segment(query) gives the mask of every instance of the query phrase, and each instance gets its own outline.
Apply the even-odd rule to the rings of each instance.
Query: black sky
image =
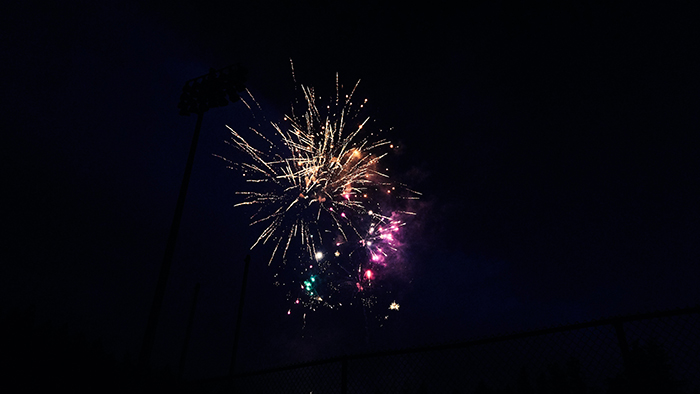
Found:
[[[380,330],[367,332],[360,310],[310,314],[305,322],[287,318],[284,297],[273,288],[262,251],[254,251],[244,323],[242,352],[248,369],[386,347],[404,347],[598,318],[602,316],[698,304],[699,296],[700,69],[698,11],[689,6],[577,1],[566,6],[544,2],[487,2],[447,7],[422,4],[389,6],[366,2],[332,6],[322,1],[236,3],[230,2],[95,3],[78,1],[68,6],[26,2],[3,14],[3,185],[2,310],[36,305],[38,319],[98,338],[115,354],[138,354],[196,118],[178,116],[177,104],[184,81],[236,62],[249,69],[248,87],[273,115],[285,112],[294,92],[288,60],[293,58],[298,81],[330,91],[337,71],[347,84],[361,78],[360,90],[380,123],[393,128],[390,137],[404,148],[391,161],[394,175],[425,194],[413,231],[410,277],[397,294],[402,309]],[[206,113],[156,345],[155,364],[177,366],[193,286],[202,283],[187,376],[218,376],[227,372],[243,264],[251,239],[243,213],[233,209],[237,180],[213,154],[232,155],[225,124],[245,128],[247,111],[238,103]]]

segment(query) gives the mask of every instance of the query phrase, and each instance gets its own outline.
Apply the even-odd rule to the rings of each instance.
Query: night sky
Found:
[[[242,182],[215,154],[234,158],[226,127],[247,128],[250,114],[240,102],[206,112],[154,350],[153,365],[177,367],[195,283],[201,282],[186,377],[222,376],[228,372],[245,255],[252,256],[243,320],[240,370],[251,370],[336,355],[445,342],[625,314],[698,304],[700,297],[700,34],[696,8],[674,5],[643,6],[640,2],[574,1],[569,3],[488,1],[442,7],[419,3],[392,6],[363,1],[342,5],[312,0],[295,2],[141,2],[49,4],[27,1],[2,14],[3,191],[1,312],[35,305],[37,320],[100,340],[119,357],[138,357],[197,116],[180,117],[177,106],[184,81],[238,62],[249,70],[247,85],[270,117],[281,117],[295,96],[289,60],[293,58],[297,81],[333,92],[336,71],[346,85],[361,79],[358,95],[368,98],[368,109],[401,148],[388,159],[393,177],[424,193],[411,227],[406,272],[396,282],[394,295],[401,308],[380,328],[368,325],[360,307],[287,317],[288,301],[273,282],[264,249],[248,251],[256,235],[247,225],[247,213],[233,207]]]

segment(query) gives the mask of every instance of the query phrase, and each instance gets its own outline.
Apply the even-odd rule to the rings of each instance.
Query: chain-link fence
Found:
[[[197,390],[204,392],[267,393],[337,393],[341,394],[408,393],[624,393],[700,393],[700,306],[690,308],[605,319],[559,327],[445,345],[350,356],[237,375],[232,379],[217,379],[198,383]]]

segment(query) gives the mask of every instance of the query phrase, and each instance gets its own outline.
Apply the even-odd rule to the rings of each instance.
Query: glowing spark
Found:
[[[389,307],[390,310],[394,310],[398,311],[400,307],[400,305],[394,301],[394,302],[391,303]]]

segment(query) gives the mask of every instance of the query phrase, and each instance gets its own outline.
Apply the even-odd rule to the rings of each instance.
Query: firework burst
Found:
[[[390,209],[393,199],[417,199],[418,193],[392,182],[386,172],[380,171],[380,162],[394,146],[388,140],[379,138],[380,131],[367,131],[371,119],[362,113],[367,100],[354,100],[359,80],[348,94],[341,95],[337,75],[335,95],[323,102],[312,87],[300,85],[302,99],[294,102],[290,113],[280,122],[265,122],[250,128],[248,137],[227,126],[231,133],[230,144],[244,153],[245,161],[236,162],[224,159],[252,185],[251,190],[236,192],[244,197],[236,206],[250,206],[256,208],[249,223],[262,229],[251,249],[259,245],[268,245],[271,250],[268,266],[279,260],[282,267],[292,260],[300,279],[289,294],[292,302],[314,309],[321,305],[334,307],[342,305],[341,294],[350,288],[353,294],[362,294],[363,304],[372,303],[368,290],[374,287],[379,278],[400,255],[400,230],[405,224],[404,218],[414,213]],[[243,100],[251,111],[261,108],[248,91],[249,98]],[[255,146],[249,142],[251,137],[261,142]]]

